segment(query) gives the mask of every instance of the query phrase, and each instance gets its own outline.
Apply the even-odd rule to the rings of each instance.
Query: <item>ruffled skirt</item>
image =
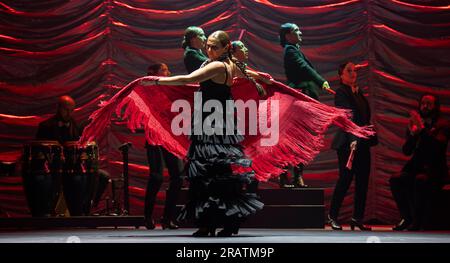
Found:
[[[178,220],[193,220],[198,227],[221,227],[227,222],[241,222],[247,217],[262,209],[264,205],[259,199],[256,193],[250,193],[245,189],[254,179],[254,172],[249,169],[247,172],[239,173],[233,173],[232,166],[251,167],[251,160],[245,158],[244,154],[239,144],[244,138],[239,135],[216,135],[210,136],[204,135],[191,137],[192,142],[188,154],[187,175],[190,183],[189,194],[189,199],[187,203],[181,211]]]

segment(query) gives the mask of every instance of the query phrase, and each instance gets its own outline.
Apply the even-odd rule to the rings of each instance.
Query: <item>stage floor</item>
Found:
[[[450,243],[450,231],[410,232],[395,232],[389,231],[389,226],[383,227],[376,226],[372,232],[352,231],[348,231],[348,227],[344,227],[344,231],[333,231],[329,229],[319,230],[291,229],[241,229],[238,236],[226,238],[211,237],[199,238],[195,238],[191,236],[195,229],[163,230],[159,229],[152,230],[130,228],[117,228],[77,229],[37,230],[0,230],[0,243],[66,243],[70,242],[93,243],[365,243],[369,242],[394,243]]]

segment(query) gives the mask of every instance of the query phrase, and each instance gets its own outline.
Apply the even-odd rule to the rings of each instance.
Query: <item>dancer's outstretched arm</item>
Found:
[[[157,80],[143,80],[139,83],[144,86],[155,85],[183,85],[202,82],[215,77],[219,74],[223,74],[225,69],[224,65],[220,62],[214,61],[201,68],[196,70],[188,75],[181,75],[169,77],[161,77]]]

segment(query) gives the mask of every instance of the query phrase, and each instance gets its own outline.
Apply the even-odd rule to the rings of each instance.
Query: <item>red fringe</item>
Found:
[[[275,82],[271,85],[264,85],[269,95],[265,99],[268,104],[278,99],[279,104],[279,140],[277,144],[269,147],[260,145],[262,137],[259,133],[255,136],[246,136],[242,144],[246,155],[253,160],[252,168],[258,180],[264,181],[283,172],[287,165],[307,164],[313,160],[324,147],[324,135],[327,129],[333,124],[354,135],[365,138],[374,134],[372,127],[359,127],[351,121],[351,112],[323,104],[279,82]],[[171,105],[175,100],[182,99],[189,101],[193,110],[193,96],[199,85],[173,86],[153,86],[143,87],[138,84],[141,79],[155,79],[155,77],[145,77],[131,82],[91,115],[92,122],[85,128],[81,142],[85,143],[101,136],[110,121],[111,117],[114,112],[125,120],[129,129],[133,131],[138,128],[144,128],[147,141],[153,145],[161,145],[179,158],[185,158],[190,142],[187,136],[175,136],[171,131],[171,121],[178,113],[171,113]],[[253,84],[244,79],[236,79],[232,89],[234,100],[241,99],[245,101],[249,99],[260,100]],[[268,116],[273,113],[269,111]]]

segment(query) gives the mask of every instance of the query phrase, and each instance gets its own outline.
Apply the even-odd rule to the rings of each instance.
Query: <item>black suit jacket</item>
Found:
[[[371,115],[369,103],[362,93],[359,94],[364,102],[365,106],[368,110],[368,115],[365,119],[360,108],[359,109],[354,96],[350,87],[341,83],[341,86],[336,90],[335,101],[335,106],[339,108],[350,109],[352,112],[352,121],[356,124],[360,126],[364,126],[370,124]],[[332,148],[337,150],[344,147],[349,148],[350,143],[356,140],[360,146],[373,146],[378,143],[378,139],[376,135],[368,139],[363,139],[339,129],[336,134],[333,140],[332,144]]]
[[[81,134],[80,129],[76,122],[73,118],[69,120],[68,124],[60,125],[58,123],[62,120],[56,115],[49,119],[40,123],[38,129],[36,136],[36,139],[41,140],[54,140],[58,141],[62,143],[69,141],[78,141]]]
[[[403,171],[414,174],[421,173],[425,173],[432,178],[431,179],[436,180],[440,183],[448,177],[447,157],[446,159],[448,141],[450,136],[450,122],[442,118],[438,118],[431,126],[425,128],[418,134],[413,137],[407,128],[406,136],[406,140],[402,148],[403,153],[408,156],[412,155],[411,159],[407,162],[403,168]]]
[[[304,93],[313,98],[318,99],[319,91],[326,80],[318,74],[311,63],[301,51],[297,45],[293,45],[287,44],[284,48],[284,66],[285,72],[289,86],[296,89],[301,89]]]
[[[200,66],[209,58],[201,52],[201,50],[193,48],[188,46],[185,50],[184,55],[184,63],[187,71],[190,73],[200,68]]]

